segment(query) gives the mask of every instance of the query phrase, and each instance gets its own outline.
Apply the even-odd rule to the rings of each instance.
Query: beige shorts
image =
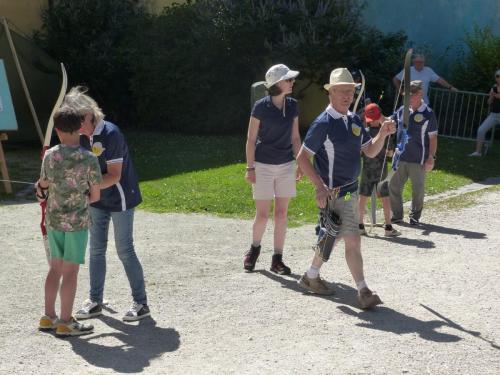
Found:
[[[340,217],[342,221],[340,229],[339,236],[359,234],[359,224],[358,201],[358,194],[358,192],[351,193],[350,198],[346,200],[346,196],[335,199],[335,201],[329,201],[330,209],[333,203],[333,209]]]
[[[256,162],[255,167],[256,182],[252,186],[254,200],[271,200],[275,198],[290,198],[296,196],[296,182],[295,178],[296,166],[295,160],[287,163],[277,165],[267,164]]]

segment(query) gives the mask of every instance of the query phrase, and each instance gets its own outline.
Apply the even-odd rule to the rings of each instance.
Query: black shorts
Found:
[[[389,197],[389,192],[388,181],[383,182],[377,189],[378,184],[382,181],[387,177],[387,164],[384,165],[383,161],[373,159],[368,163],[364,163],[359,186],[359,194],[365,196],[371,196],[374,188],[376,189],[377,193],[381,197]],[[382,166],[383,168],[383,173],[381,178]]]

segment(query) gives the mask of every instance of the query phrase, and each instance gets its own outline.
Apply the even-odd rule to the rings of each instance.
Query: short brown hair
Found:
[[[277,96],[281,94],[282,92],[282,90],[275,84],[268,88],[267,90],[270,96]]]
[[[64,105],[58,109],[54,115],[53,119],[54,121],[54,127],[63,132],[68,133],[72,133],[76,132],[81,128],[81,124],[83,120],[83,116],[78,113],[78,111],[73,108],[66,105]]]

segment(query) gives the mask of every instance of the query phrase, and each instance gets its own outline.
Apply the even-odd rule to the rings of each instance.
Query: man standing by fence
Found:
[[[410,86],[410,117],[407,131],[408,137],[408,141],[401,155],[399,165],[389,184],[391,207],[393,214],[391,219],[392,223],[398,223],[403,221],[403,207],[402,192],[405,184],[409,177],[412,182],[412,202],[409,217],[410,224],[415,225],[419,224],[424,201],[425,189],[425,174],[433,169],[436,156],[437,146],[437,122],[434,113],[423,100],[423,85],[422,81],[411,81]],[[398,138],[400,137],[402,128],[403,105],[393,116],[398,124]]]
[[[445,88],[447,88],[454,92],[458,90],[441,77],[435,73],[433,69],[425,65],[425,58],[423,54],[416,54],[413,59],[413,65],[410,70],[410,79],[422,81],[423,85],[423,99],[427,105],[429,102],[428,93],[430,81],[437,83]],[[403,78],[403,69],[398,74],[393,77],[393,83],[398,94],[401,86],[401,82]]]

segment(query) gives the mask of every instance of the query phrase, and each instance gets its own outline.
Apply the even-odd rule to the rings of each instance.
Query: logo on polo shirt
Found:
[[[361,127],[355,124],[352,124],[352,133],[356,136],[360,136],[361,132]]]
[[[419,123],[423,121],[424,120],[424,116],[420,113],[417,113],[414,117],[414,121],[417,123]]]
[[[101,142],[95,142],[97,143],[93,143],[92,148],[92,153],[98,157],[102,154],[105,149],[102,144]]]

